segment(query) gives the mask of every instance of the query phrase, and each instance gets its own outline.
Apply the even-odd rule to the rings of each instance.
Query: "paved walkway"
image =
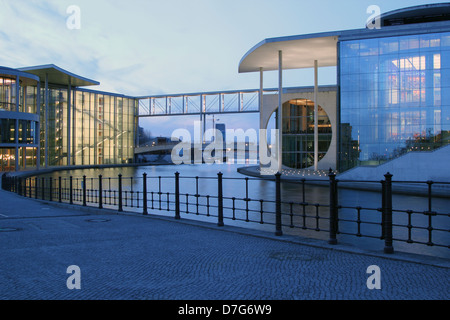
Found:
[[[370,299],[450,299],[450,261],[399,254],[377,256],[362,251],[352,252],[341,246],[330,247],[324,242],[285,236],[278,238],[270,234],[227,226],[220,228],[212,224],[169,218],[131,214],[117,214],[113,211],[79,208],[22,198],[0,190],[0,299],[37,299],[44,300],[63,299],[88,300],[103,299],[214,300]],[[81,271],[81,290],[69,290],[66,285],[69,277],[67,267],[77,264]],[[367,267],[377,265],[381,272],[381,290],[367,288]]]

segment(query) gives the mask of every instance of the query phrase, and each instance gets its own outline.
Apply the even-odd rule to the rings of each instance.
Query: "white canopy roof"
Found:
[[[265,39],[255,46],[242,58],[239,64],[239,73],[256,72],[262,67],[264,71],[278,70],[278,51],[283,51],[283,69],[314,68],[314,60],[318,60],[319,67],[333,66],[337,66],[337,43],[340,32],[328,32],[324,33]]]

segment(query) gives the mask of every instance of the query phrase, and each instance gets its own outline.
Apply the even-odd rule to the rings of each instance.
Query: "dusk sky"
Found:
[[[290,0],[132,0],[128,1],[118,0],[55,0],[51,1],[31,0],[0,0],[0,65],[15,68],[48,64],[54,64],[73,73],[101,82],[95,89],[138,96],[243,89],[254,89],[259,87],[259,73],[238,74],[238,64],[247,51],[266,38],[340,30],[363,28],[369,15],[366,11],[370,5],[378,5],[383,12],[420,4],[437,3],[442,1],[356,0],[339,1],[323,0],[310,1]],[[176,128],[186,126],[187,122],[179,117],[160,117],[140,122],[156,136],[169,135]],[[284,72],[284,86],[313,85],[313,70]],[[246,116],[236,115],[220,118],[230,128],[258,128],[257,115]],[[70,15],[66,11],[71,4],[80,8],[80,29],[70,29],[66,26]],[[335,70],[328,68],[319,72],[319,84],[335,84]],[[265,72],[264,87],[277,87],[277,72]]]

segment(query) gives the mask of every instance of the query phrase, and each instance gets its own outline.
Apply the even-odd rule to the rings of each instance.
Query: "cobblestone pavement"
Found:
[[[254,231],[230,227],[221,228],[207,223],[179,221],[169,218],[123,214],[104,214],[22,198],[0,190],[0,299],[79,300],[115,299],[150,300],[234,300],[377,299],[422,299],[449,300],[449,260],[436,260],[438,265],[430,259],[421,257],[404,259],[398,254],[388,256],[334,249],[316,246],[313,242],[296,242],[288,237],[277,238]],[[67,267],[77,264],[81,271],[81,290],[67,289]],[[369,290],[366,283],[369,275],[366,268],[376,264],[381,270],[381,289]]]

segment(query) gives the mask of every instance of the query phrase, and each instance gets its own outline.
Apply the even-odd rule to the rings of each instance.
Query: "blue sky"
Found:
[[[259,74],[238,74],[239,60],[257,43],[266,38],[339,30],[363,28],[369,15],[365,12],[369,5],[378,5],[383,12],[409,6],[431,3],[437,3],[442,1],[356,0],[335,1],[327,0],[305,1],[295,0],[118,0],[0,0],[0,65],[14,68],[52,63],[62,68],[102,83],[96,89],[138,96],[145,95],[259,88]],[[155,135],[166,135],[186,122],[177,117],[151,119],[141,122]],[[312,85],[312,70],[284,72],[284,86]],[[227,127],[257,128],[258,123],[255,116],[235,116],[226,120]],[[66,11],[71,4],[80,7],[80,29],[69,30],[66,24],[69,15]],[[333,70],[324,70],[319,73],[320,84],[332,84],[336,81]],[[266,72],[264,87],[277,87],[277,72]]]

